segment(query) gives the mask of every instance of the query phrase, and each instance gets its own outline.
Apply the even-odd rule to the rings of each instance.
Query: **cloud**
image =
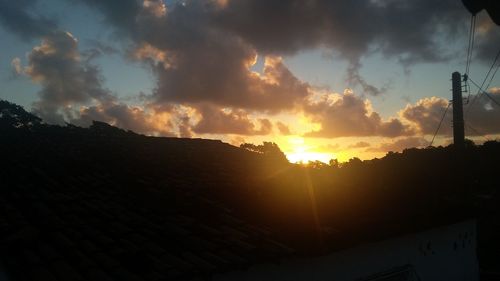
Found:
[[[491,100],[493,99],[500,104],[500,91],[495,88],[489,90],[491,99],[482,93],[479,96],[471,95],[468,104],[464,103],[464,112],[465,130],[466,136],[477,136],[491,134],[500,134],[500,124],[496,121],[500,120],[500,107]],[[442,98],[434,97],[421,99],[414,104],[409,104],[399,113],[401,117],[415,126],[421,135],[433,135],[436,130],[448,104],[448,101]],[[439,130],[438,135],[448,136],[452,135],[453,109],[451,105]]]
[[[278,129],[280,134],[285,135],[291,135],[291,132],[288,126],[285,124],[279,121],[276,122],[276,126]]]
[[[184,116],[180,118],[180,122],[178,123],[179,135],[180,137],[185,138],[189,138],[193,137],[194,133],[192,130],[190,123],[189,124],[190,119],[188,116]]]
[[[321,0],[294,1],[244,0],[177,1],[167,6],[160,0],[76,0],[101,12],[106,23],[112,25],[132,58],[152,68],[157,84],[153,93],[145,98],[147,105],[135,107],[120,102],[105,87],[98,67],[91,64],[92,58],[104,54],[111,54],[117,51],[97,42],[90,50],[78,52],[78,42],[71,34],[57,30],[57,22],[36,13],[33,9],[36,0],[0,2],[0,24],[25,39],[42,38],[42,44],[34,48],[28,56],[28,66],[22,67],[19,60],[12,60],[13,71],[29,76],[43,87],[33,108],[51,122],[60,122],[93,116],[112,121],[141,131],[152,132],[154,127],[149,120],[163,112],[176,120],[178,133],[182,136],[191,136],[196,133],[232,133],[245,135],[268,134],[274,125],[267,119],[255,120],[254,114],[304,111],[305,117],[321,125],[321,130],[305,133],[310,137],[371,136],[394,137],[433,133],[443,110],[443,102],[438,100],[420,101],[403,109],[398,117],[386,120],[372,110],[369,102],[348,93],[334,99],[311,102],[312,87],[295,76],[287,67],[280,57],[313,48],[331,49],[333,54],[348,61],[348,82],[361,88],[360,93],[375,96],[382,95],[388,86],[376,87],[360,75],[362,58],[380,52],[384,57],[396,59],[406,66],[421,62],[441,62],[453,58],[447,39],[464,38],[468,15],[460,1],[452,0],[395,1],[391,0],[357,1]],[[497,131],[494,122],[497,112],[492,103],[481,97],[478,109],[471,109],[470,125],[489,132]],[[482,19],[479,24],[477,50],[478,58],[486,60],[493,49],[497,48],[498,31]],[[200,120],[195,120],[189,115],[176,115],[168,110],[159,110],[163,106],[167,108],[171,105],[194,107],[200,116]],[[264,67],[260,73],[252,70],[259,54],[264,58]],[[285,124],[275,123],[282,135],[290,132]],[[142,122],[145,126],[143,130],[138,127]],[[442,133],[449,133],[449,129],[443,129]]]
[[[490,134],[500,134],[500,116],[500,92],[499,88],[491,88],[488,95],[484,94],[480,94],[476,99],[475,96],[471,96],[469,104],[464,107],[465,133],[469,136],[478,136]]]
[[[400,138],[392,142],[384,143],[380,144],[379,146],[367,148],[366,151],[371,152],[387,152],[391,151],[395,152],[399,152],[407,148],[409,148],[418,147],[416,148],[423,147],[429,145],[429,142],[423,138],[419,137],[407,137],[403,138]]]
[[[487,63],[491,63],[498,51],[498,46],[500,46],[500,29],[489,17],[484,11],[477,16],[477,20],[476,24],[477,28],[476,32],[475,45],[474,50],[475,48],[476,57],[482,61]]]
[[[151,15],[151,14],[159,18],[163,17],[167,14],[167,9],[165,3],[161,0],[144,0],[143,3],[143,7],[147,12],[147,14]]]
[[[104,102],[93,106],[84,106],[80,108],[79,113],[74,119],[70,120],[71,123],[85,127],[90,125],[94,119],[95,120],[105,122],[117,127],[148,135],[167,136],[174,136],[173,132],[172,115],[170,112],[161,111],[161,112],[139,106],[130,106],[123,103],[115,102]]]
[[[500,95],[500,87],[493,87],[489,89],[489,93],[496,95]]]
[[[220,106],[241,108],[275,113],[286,109],[290,110],[310,94],[308,84],[301,81],[292,74],[283,63],[280,58],[266,56],[262,75],[254,72],[249,69],[256,60],[256,53],[251,49],[232,40],[226,41],[220,40],[216,42],[212,42],[203,50],[181,51],[173,52],[174,62],[159,62],[154,69],[158,77],[158,86],[151,100],[156,103],[177,103],[186,104],[209,103]],[[165,69],[165,64],[174,66]]]
[[[163,7],[161,2],[148,0],[141,2],[134,0],[110,0],[106,1],[92,0],[79,1],[97,9],[105,15],[105,19],[119,29],[127,32],[137,39],[151,42],[156,41],[148,37],[157,32],[156,28],[164,27],[164,38],[172,31],[175,36],[169,45],[180,44],[200,36],[200,31],[207,37],[213,31],[223,31],[229,36],[236,35],[264,54],[292,54],[301,50],[323,46],[337,50],[345,57],[355,62],[375,45],[386,55],[398,56],[405,61],[432,61],[440,57],[437,51],[442,43],[435,40],[443,29],[451,33],[458,33],[460,28],[466,28],[465,24],[457,27],[457,21],[465,18],[468,14],[465,8],[457,1],[447,0],[437,3],[433,0],[411,1],[394,1],[390,0],[372,1],[313,0],[307,1],[279,1],[257,0],[223,1],[188,1],[176,2],[167,8]],[[153,31],[138,36],[144,23],[150,24]],[[182,36],[180,32],[189,27],[193,33]],[[174,23],[180,28],[179,32],[169,30]],[[165,39],[159,38],[156,39],[166,44]],[[139,14],[144,16],[138,21]],[[165,13],[166,17],[157,17]]]
[[[158,108],[143,106],[131,106],[119,101],[109,90],[104,87],[104,80],[101,75],[99,68],[91,64],[89,58],[93,53],[80,53],[78,49],[78,40],[69,32],[57,31],[44,36],[40,45],[34,47],[28,55],[28,66],[22,67],[19,59],[14,59],[11,64],[16,72],[27,76],[43,87],[38,93],[39,99],[33,104],[33,112],[42,118],[47,123],[63,124],[69,122],[87,127],[94,120],[107,122],[118,127],[152,135],[170,135],[173,128],[171,121],[172,117],[168,107]]]
[[[272,130],[272,123],[267,119],[252,120],[244,110],[224,109],[208,105],[202,105],[196,109],[196,110],[202,118],[192,127],[193,132],[200,134],[227,134],[250,135],[268,135]]]
[[[361,65],[359,62],[351,62],[347,70],[347,82],[352,86],[360,86],[363,93],[372,96],[377,96],[381,95],[387,91],[387,85],[380,88],[370,84],[361,76],[359,72]]]
[[[103,13],[107,22],[118,28],[119,32],[133,37],[134,31],[135,33],[136,18],[143,8],[140,1],[134,0],[80,0],[80,2],[85,4],[93,8],[97,9]]]
[[[445,59],[438,50],[442,49],[444,43],[437,40],[443,30],[456,35],[457,30],[466,26],[457,26],[457,22],[467,17],[468,13],[459,1],[449,0],[436,2],[432,0],[412,1],[394,1],[390,0],[372,1],[349,1],[333,0],[290,1],[241,0],[231,1],[215,17],[220,26],[231,30],[253,44],[260,51],[267,53],[294,53],[304,49],[324,46],[335,49],[343,56],[354,62],[374,48],[386,55],[398,57],[404,63],[423,61],[430,62]]]
[[[46,35],[57,29],[57,24],[55,20],[47,18],[36,13],[32,8],[36,5],[37,0],[28,0],[12,1],[2,0],[0,3],[0,23],[7,29],[11,31],[22,39],[28,41],[32,39],[41,37]]]
[[[95,66],[82,62],[78,48],[78,43],[77,39],[67,32],[57,31],[43,37],[41,44],[33,48],[28,55],[28,65],[24,68],[22,72],[33,80],[33,81],[42,85],[42,90],[38,93],[40,98],[34,105],[34,111],[39,114],[46,122],[53,123],[62,123],[64,120],[64,116],[70,108],[78,104],[84,104],[96,100],[101,100],[112,99],[110,92],[103,87],[103,79],[100,75],[99,69]],[[19,70],[20,66],[14,63],[15,70]]]
[[[267,135],[271,133],[273,128],[272,122],[268,120],[270,119],[260,118],[259,120],[260,126],[260,130],[259,128],[258,134],[263,135]]]
[[[399,119],[393,118],[387,121],[382,120],[379,114],[371,109],[371,103],[356,96],[351,91],[347,91],[342,95],[329,95],[318,102],[313,102],[305,106],[305,113],[313,123],[318,123],[322,126],[320,130],[308,132],[304,136],[311,137],[333,138],[341,137],[380,136],[391,137],[411,135],[415,132],[409,126],[402,123]]]
[[[246,143],[246,141],[243,137],[239,136],[236,136],[232,138],[231,139],[229,142],[231,145],[239,147],[242,144]]]
[[[360,148],[364,148],[372,146],[367,142],[361,141],[359,142],[358,142],[354,144],[349,145],[348,148],[355,149]]]
[[[158,84],[153,94],[150,98],[150,102],[157,104],[174,103],[188,105],[207,103],[218,106],[264,111],[273,113],[292,108],[309,94],[309,85],[301,81],[292,74],[278,56],[266,56],[262,74],[250,70],[257,59],[257,53],[254,47],[240,37],[214,25],[212,17],[216,11],[215,2],[187,1],[185,5],[177,4],[165,11],[165,16],[157,17],[145,6],[138,11],[134,21],[129,23],[134,25],[132,30],[128,29],[135,44],[135,48],[131,53],[131,57],[144,62],[150,66],[157,78]],[[106,10],[104,14],[115,13]]]
[[[414,104],[409,104],[399,113],[401,117],[407,120],[415,125],[420,134],[426,135],[430,134],[434,134],[449,102],[445,99],[437,97],[431,97],[429,98],[425,98],[418,101]],[[440,134],[450,134],[451,130],[450,126],[452,118],[451,106],[446,117],[443,121],[442,126],[440,130]]]
[[[14,76],[18,76],[24,74],[24,70],[21,64],[21,62],[20,58],[19,58],[15,57],[17,58],[12,59],[11,63],[12,69]]]
[[[321,47],[331,49],[349,62],[348,82],[355,86],[360,86],[363,93],[376,96],[387,90],[387,86],[375,87],[359,75],[360,60],[374,52],[380,52],[386,57],[397,58],[405,67],[418,62],[439,62],[448,60],[455,55],[449,52],[447,39],[463,36],[466,26],[467,11],[459,1],[451,0],[394,1],[390,0],[370,1],[337,1],[325,0],[295,1],[244,0],[236,1],[187,1],[177,2],[165,7],[161,1],[112,0],[108,1],[79,0],[102,12],[106,20],[135,43],[137,50],[147,46],[156,52],[155,60],[144,55],[136,58],[147,61],[153,68],[159,84],[152,98],[154,103],[170,103],[195,104],[200,102],[246,109],[275,112],[291,109],[298,102],[310,94],[308,85],[297,79],[280,61],[269,59],[262,77],[249,70],[258,54],[268,58],[295,53],[305,49]],[[486,40],[485,45],[492,45]]]

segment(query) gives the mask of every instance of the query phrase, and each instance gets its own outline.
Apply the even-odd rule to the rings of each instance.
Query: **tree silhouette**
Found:
[[[40,125],[42,120],[38,117],[32,114],[25,111],[21,106],[8,102],[9,101],[0,100],[0,128],[31,128],[35,126]]]
[[[273,142],[263,142],[263,144],[261,145],[256,145],[249,143],[245,143],[240,145],[240,149],[241,148],[254,152],[264,155],[266,158],[277,162],[279,163],[283,163],[288,162],[288,161],[285,155],[281,150],[277,144]]]

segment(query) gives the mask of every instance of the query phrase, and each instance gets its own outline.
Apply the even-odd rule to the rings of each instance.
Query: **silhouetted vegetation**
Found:
[[[328,165],[317,162],[307,166],[289,164],[277,144],[265,142],[261,145],[244,144],[239,148],[214,140],[147,137],[97,122],[88,128],[72,126],[53,126],[42,123],[40,119],[11,103],[0,101],[0,148],[2,159],[0,170],[2,204],[18,210],[13,217],[22,216],[27,225],[35,224],[38,216],[35,206],[49,202],[41,199],[54,194],[74,198],[69,200],[77,205],[87,200],[96,204],[104,200],[111,206],[126,206],[132,211],[136,209],[145,210],[143,216],[150,214],[182,214],[203,222],[217,224],[214,214],[223,209],[255,225],[272,230],[273,236],[304,253],[308,253],[344,247],[369,239],[378,239],[416,228],[438,224],[441,219],[454,220],[478,216],[481,223],[480,247],[482,265],[486,266],[498,259],[499,242],[494,237],[499,234],[497,221],[500,201],[497,169],[500,158],[500,143],[493,140],[477,146],[469,143],[464,151],[456,151],[453,146],[405,149],[402,153],[388,153],[384,158],[365,161],[354,158],[345,164],[333,161]],[[8,248],[4,239],[22,239],[27,239],[22,232],[24,225],[18,225],[11,216],[0,221],[6,223],[0,231],[2,246]],[[48,227],[61,227],[57,222],[51,221]]]
[[[41,119],[32,114],[25,111],[22,107],[4,100],[0,100],[0,127],[3,129],[10,129],[17,128],[15,129],[24,128],[30,128],[41,124]]]

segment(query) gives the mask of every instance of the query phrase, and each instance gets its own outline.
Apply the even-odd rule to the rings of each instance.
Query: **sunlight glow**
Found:
[[[293,152],[291,153],[285,153],[288,160],[293,163],[307,163],[310,161],[320,161],[328,164],[330,160],[335,158],[335,155],[326,153],[310,152]]]
[[[320,161],[325,163],[329,163],[329,159],[336,158],[334,154],[330,153],[311,151],[316,146],[311,146],[305,143],[304,138],[296,136],[288,137],[288,145],[292,148],[284,152],[288,160],[293,163],[307,163],[310,161]]]

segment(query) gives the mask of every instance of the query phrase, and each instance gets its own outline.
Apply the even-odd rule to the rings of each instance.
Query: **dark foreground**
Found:
[[[1,103],[0,124],[0,257],[6,272],[12,280],[168,280],[197,278],[208,279],[215,274],[245,268],[255,263],[277,262],[285,256],[315,256],[365,243],[388,238],[470,218],[479,218],[479,255],[481,270],[493,281],[500,266],[498,167],[500,160],[500,143],[491,141],[479,147],[469,143],[465,151],[456,151],[451,147],[407,150],[403,153],[391,153],[382,159],[361,162],[355,159],[342,165],[302,167],[288,163],[281,152],[273,145],[238,148],[213,140],[145,137],[97,122],[87,129],[72,126],[60,127],[41,124],[40,120],[12,104]]]

